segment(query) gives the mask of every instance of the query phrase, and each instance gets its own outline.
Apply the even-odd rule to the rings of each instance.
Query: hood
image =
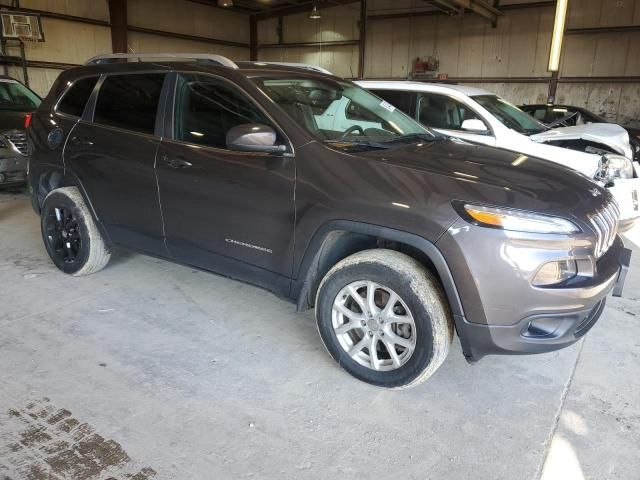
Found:
[[[618,125],[606,123],[593,123],[577,126],[556,128],[537,134],[529,136],[532,140],[539,143],[543,143],[567,140],[576,140],[580,139],[605,145],[614,151],[629,158],[633,158],[632,150],[629,141],[629,135],[627,131]]]
[[[582,174],[559,164],[509,151],[476,144],[471,144],[455,139],[439,141],[357,154],[368,159],[374,158],[389,165],[408,168],[418,172],[425,172],[426,188],[437,188],[440,194],[448,198],[514,208],[545,213],[584,218],[586,214],[600,208],[604,200],[610,197],[610,193]]]
[[[5,132],[11,130],[24,130],[25,119],[25,115],[33,112],[27,111],[12,111],[0,110],[0,132]]]

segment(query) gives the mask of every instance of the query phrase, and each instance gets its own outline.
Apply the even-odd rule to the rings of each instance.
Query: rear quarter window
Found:
[[[100,88],[94,113],[94,123],[110,126],[147,134],[154,134],[155,125],[160,95],[165,77],[165,73],[145,73],[143,74],[131,74],[111,75],[107,76]]]
[[[90,96],[97,82],[99,77],[95,76],[96,77],[89,77],[77,80],[73,84],[63,95],[56,109],[57,112],[77,117],[81,117]]]

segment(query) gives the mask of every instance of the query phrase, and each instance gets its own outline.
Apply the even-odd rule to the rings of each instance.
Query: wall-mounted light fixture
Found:
[[[218,0],[218,6],[225,7],[233,7],[234,5],[233,0]]]
[[[309,16],[310,19],[315,20],[321,19],[321,15],[316,4],[314,2],[312,10]]]
[[[560,62],[560,57],[562,48],[568,2],[568,0],[557,0],[553,32],[548,66],[548,70],[554,72],[558,71]]]

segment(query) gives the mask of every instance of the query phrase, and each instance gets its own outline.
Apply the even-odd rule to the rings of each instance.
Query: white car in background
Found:
[[[639,196],[640,188],[640,165],[633,161],[633,152],[627,131],[618,125],[601,123],[551,129],[497,95],[484,90],[463,86],[400,81],[357,81],[359,85],[371,91],[386,101],[437,132],[462,139],[522,153],[522,164],[528,155],[562,164],[578,171],[604,186],[608,187],[619,205],[621,212],[620,229],[629,229],[640,216]],[[357,104],[337,107],[335,111],[352,119],[358,116]],[[336,130],[340,129],[340,114],[333,118]],[[363,128],[367,128],[366,118],[362,118]]]

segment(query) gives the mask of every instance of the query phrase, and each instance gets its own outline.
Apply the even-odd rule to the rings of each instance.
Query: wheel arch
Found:
[[[41,212],[42,203],[48,194],[53,190],[64,187],[76,187],[79,191],[90,212],[97,227],[100,232],[109,245],[112,243],[109,235],[99,218],[80,178],[72,172],[67,169],[65,173],[60,166],[52,165],[47,168],[41,168],[37,174],[36,178],[32,184],[33,191],[31,196],[32,206],[39,216]]]
[[[64,186],[64,172],[61,166],[55,165],[40,165],[37,170],[33,169],[29,174],[29,181],[31,192],[31,201],[33,210],[40,216],[42,204],[47,194],[53,190]]]
[[[337,262],[356,252],[373,248],[389,248],[400,251],[416,259],[437,276],[443,288],[454,318],[463,317],[463,307],[453,277],[446,261],[439,249],[430,241],[416,234],[381,226],[354,221],[338,220],[326,223],[315,233],[306,250],[298,271],[297,279],[292,284],[291,297],[297,300],[297,311],[304,311],[314,306],[316,292],[323,277]]]

